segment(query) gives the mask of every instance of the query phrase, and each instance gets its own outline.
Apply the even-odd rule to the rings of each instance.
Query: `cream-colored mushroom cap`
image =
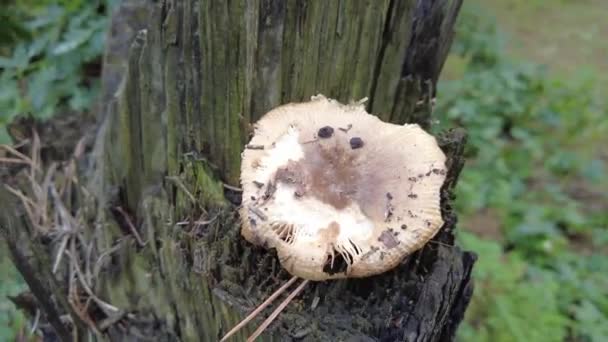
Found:
[[[312,280],[320,280],[351,277],[363,277],[385,272],[395,267],[408,255],[420,248],[437,233],[443,223],[440,208],[440,190],[445,178],[445,157],[434,137],[416,125],[397,125],[384,122],[366,112],[362,105],[345,105],[322,96],[315,96],[310,102],[284,105],[276,108],[268,113],[256,123],[253,137],[242,155],[241,181],[243,190],[241,217],[243,221],[242,234],[251,243],[276,249],[282,266],[293,275]]]

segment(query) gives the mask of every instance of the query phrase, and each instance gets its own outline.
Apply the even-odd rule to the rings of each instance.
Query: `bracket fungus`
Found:
[[[346,105],[320,95],[308,102],[283,105],[270,111],[255,124],[254,135],[242,155],[241,179],[243,198],[241,212],[243,238],[254,244],[276,249],[281,264],[294,278],[277,292],[277,296],[298,277],[306,279],[290,297],[295,296],[307,281],[319,281],[331,279],[372,276],[393,269],[408,255],[419,249],[435,235],[443,224],[440,207],[440,192],[446,176],[445,156],[434,137],[415,124],[398,125],[384,122],[365,111],[362,103]],[[274,294],[235,329],[239,328],[274,299]],[[250,340],[254,338],[270,323],[267,319]],[[277,311],[269,319],[276,317]]]

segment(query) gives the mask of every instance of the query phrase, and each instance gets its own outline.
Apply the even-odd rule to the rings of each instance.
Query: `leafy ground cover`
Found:
[[[0,17],[16,18],[0,29],[0,52],[0,143],[8,143],[9,139],[5,126],[20,114],[29,114],[43,119],[59,112],[71,112],[80,113],[89,111],[98,91],[100,68],[100,57],[103,50],[109,9],[115,1],[107,0],[90,1],[86,0],[25,0],[12,3],[2,8]]]
[[[608,335],[608,210],[608,183],[605,176],[608,155],[603,147],[608,141],[608,106],[597,90],[605,80],[596,78],[593,73],[560,69],[561,63],[569,63],[571,56],[546,68],[540,64],[522,60],[521,51],[498,31],[489,12],[480,7],[466,6],[459,22],[459,36],[453,48],[454,58],[448,65],[448,79],[441,82],[437,112],[440,117],[439,128],[462,124],[469,132],[468,161],[459,184],[457,204],[463,220],[460,241],[465,247],[478,251],[480,258],[475,270],[476,291],[459,336],[462,341],[603,341]],[[491,6],[500,7],[499,1],[493,1]]]

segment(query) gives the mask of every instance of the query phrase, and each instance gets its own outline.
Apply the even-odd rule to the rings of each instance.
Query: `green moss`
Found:
[[[195,162],[189,163],[186,166],[186,171],[189,167],[194,177],[194,191],[200,203],[208,207],[222,207],[226,205],[226,201],[224,197],[223,188],[221,182],[211,175],[211,171],[204,161],[199,161]]]

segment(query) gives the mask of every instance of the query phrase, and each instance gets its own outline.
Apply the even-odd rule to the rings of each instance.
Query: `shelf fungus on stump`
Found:
[[[387,123],[368,113],[361,104],[345,105],[320,95],[312,98],[310,102],[288,104],[273,109],[255,124],[254,136],[242,155],[241,181],[243,190],[243,199],[241,213],[243,238],[254,244],[276,249],[282,266],[295,277],[313,281],[352,277],[364,277],[382,273],[394,268],[408,255],[419,249],[434,236],[443,224],[440,208],[440,191],[446,176],[445,156],[434,137],[416,125],[399,125]]]

